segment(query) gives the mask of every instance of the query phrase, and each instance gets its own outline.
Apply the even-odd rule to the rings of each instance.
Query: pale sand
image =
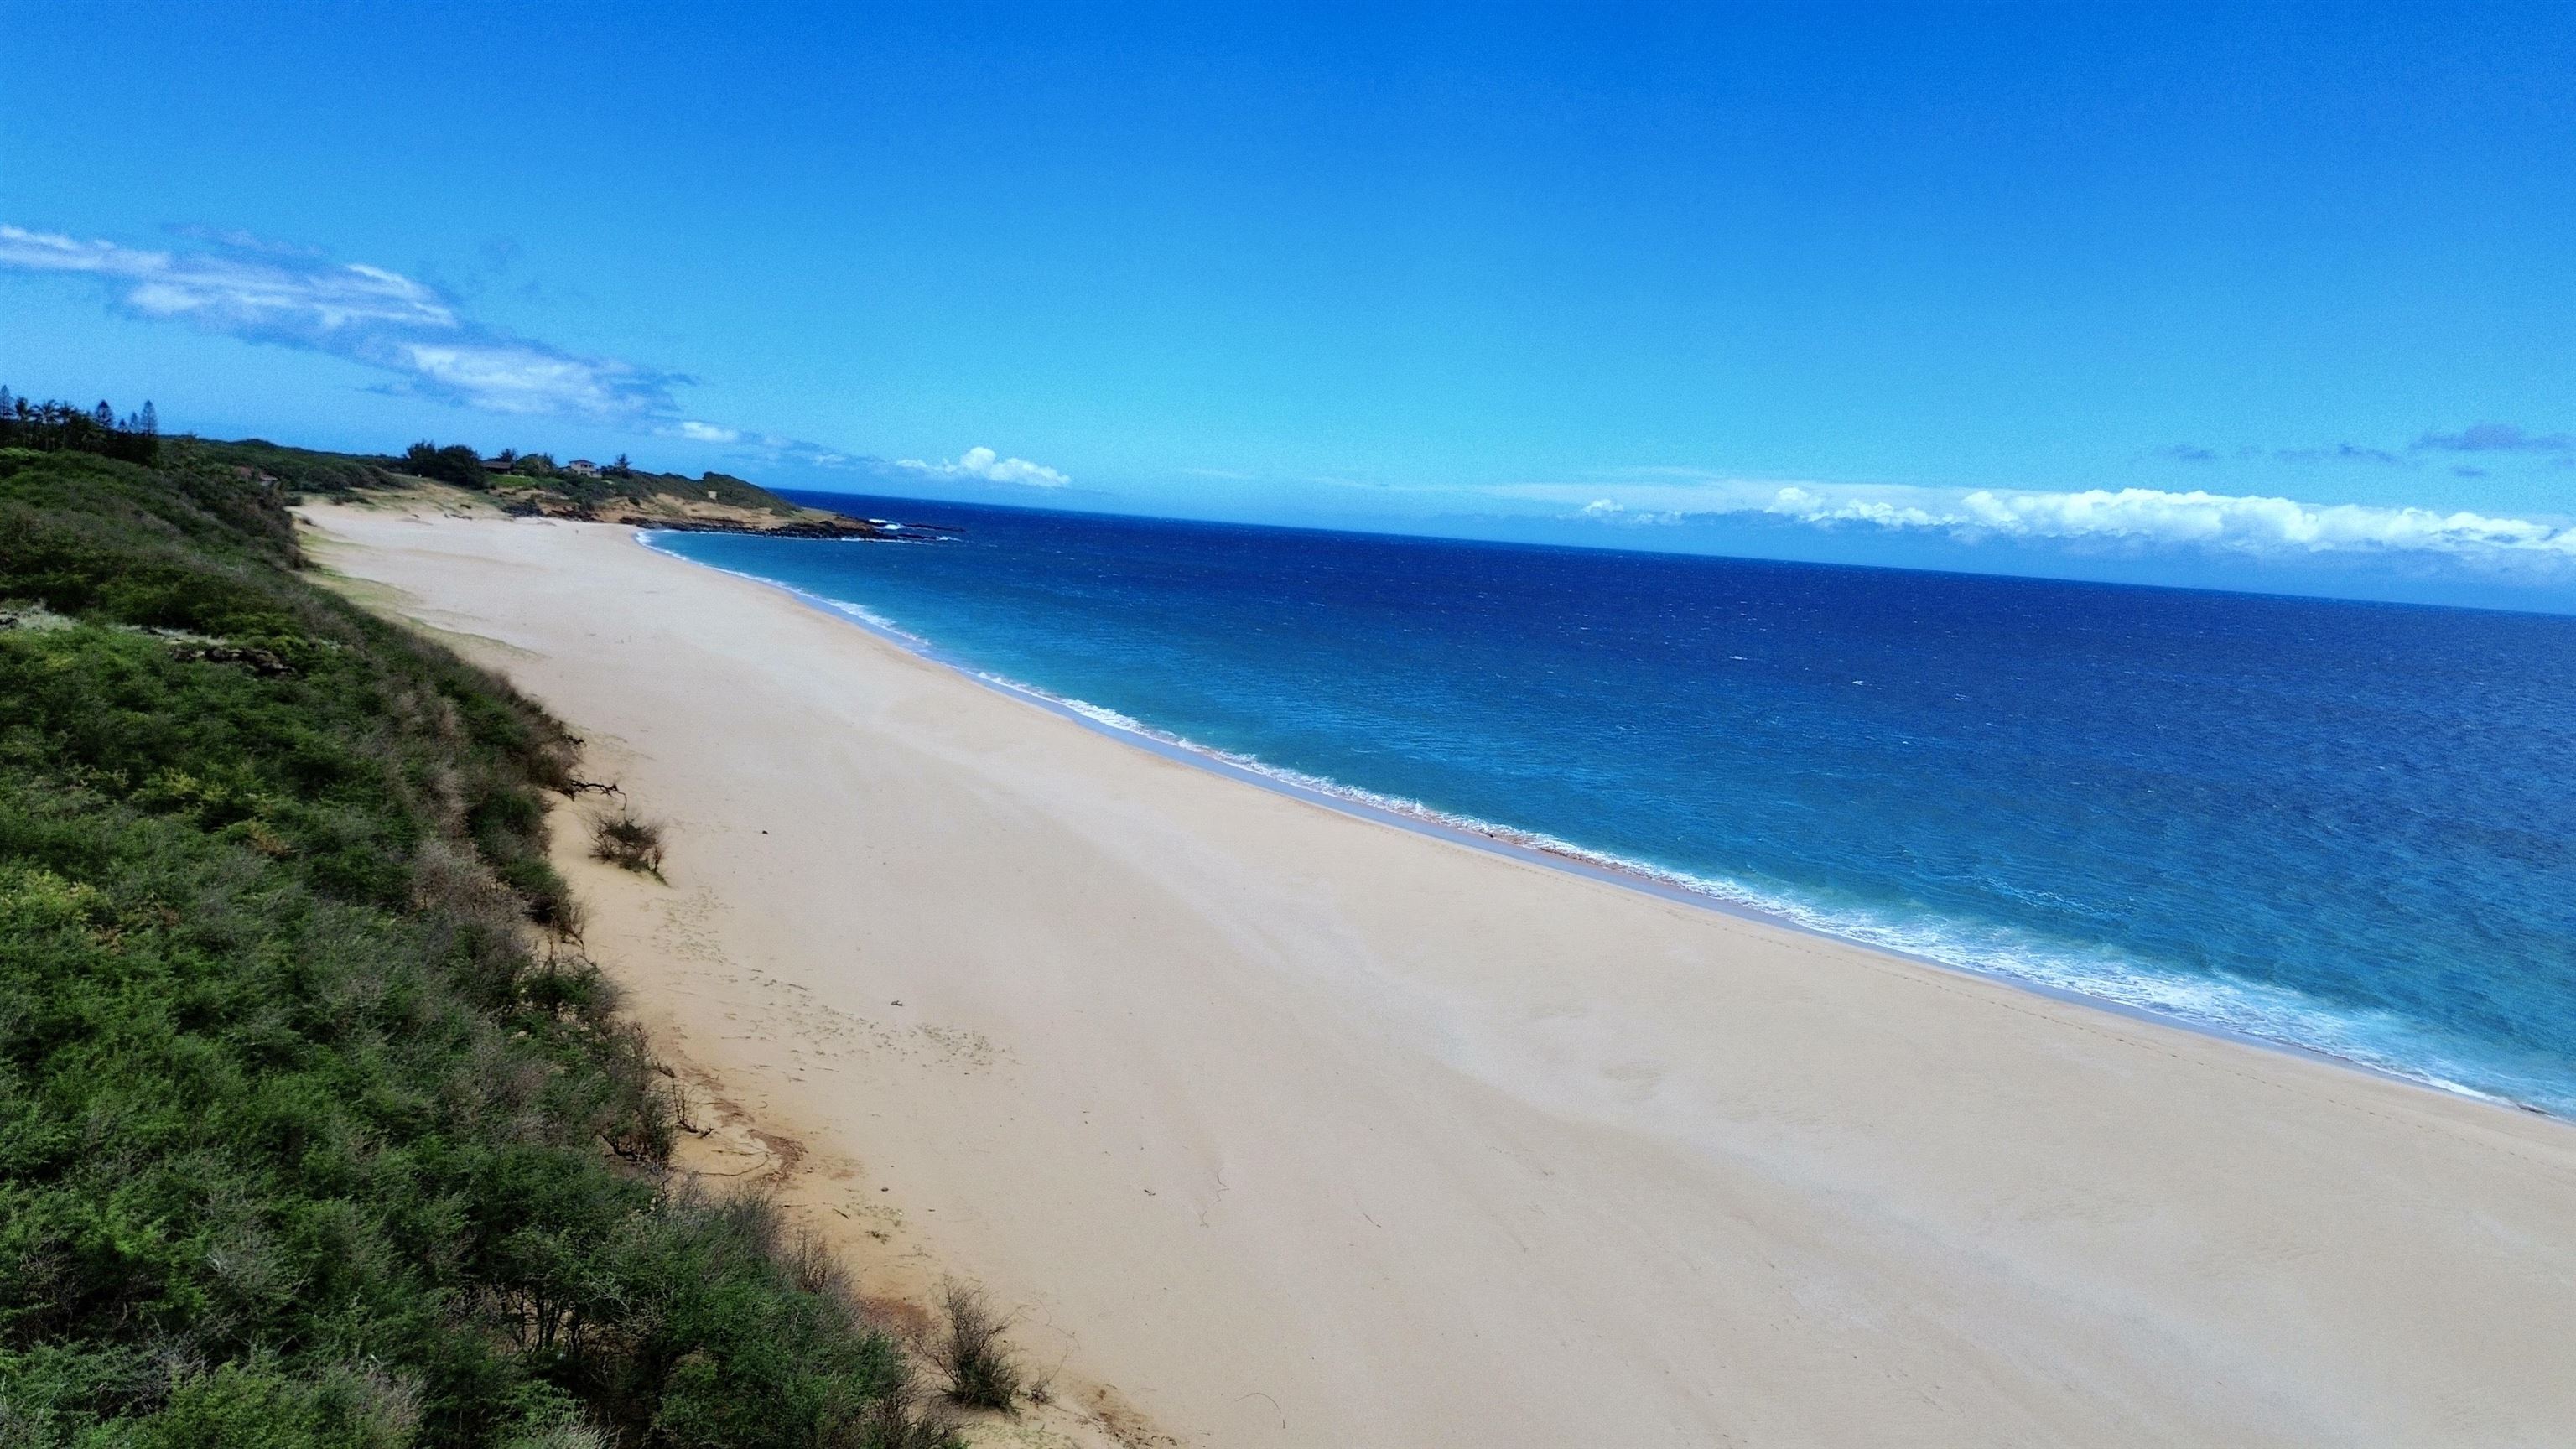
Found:
[[[572,722],[645,810],[674,820],[668,889],[636,882],[603,902],[592,945],[750,1111],[859,1166],[845,1189],[1032,1312],[1025,1336],[1074,1381],[1113,1383],[1184,1444],[1235,1445],[2565,1444],[2576,1440],[2576,1128],[2315,1062],[2112,1014],[1372,824],[1162,758],[991,691],[764,587],[650,553],[623,529],[317,510],[332,567],[400,591],[390,606],[451,632]]]

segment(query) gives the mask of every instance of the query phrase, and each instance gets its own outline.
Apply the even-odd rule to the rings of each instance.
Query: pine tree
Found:
[[[94,413],[94,419],[102,429],[114,430],[116,425],[115,415],[111,406],[106,400],[102,399],[96,406]]]
[[[15,404],[10,390],[4,385],[0,385],[0,417],[14,416]]]
[[[158,428],[157,412],[151,400],[147,399],[140,412],[139,420],[140,426],[138,430],[145,434],[157,436]]]

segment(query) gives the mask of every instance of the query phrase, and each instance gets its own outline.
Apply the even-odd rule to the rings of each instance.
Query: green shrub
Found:
[[[76,452],[0,454],[0,599],[39,604],[72,622],[0,629],[0,1443],[34,1449],[166,1446],[807,1446],[948,1441],[913,1407],[901,1356],[781,1234],[770,1208],[686,1191],[666,1169],[675,1127],[670,1085],[592,964],[560,948],[536,953],[534,924],[577,935],[577,909],[543,855],[543,792],[571,784],[571,742],[558,725],[495,678],[307,583],[277,489],[174,447],[161,472]]]
[[[417,476],[481,491],[489,486],[489,480],[480,456],[472,447],[461,445],[440,446],[425,440],[412,444],[405,454],[403,461],[406,470]]]

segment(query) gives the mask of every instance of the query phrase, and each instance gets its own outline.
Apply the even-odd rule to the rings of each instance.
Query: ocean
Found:
[[[2498,612],[1169,521],[832,495],[799,499],[909,525],[921,546],[661,533],[653,547],[775,584],[918,642],[951,664],[1058,699],[1093,719],[1195,747],[1298,784],[1586,858],[1857,941],[2335,1057],[2456,1090],[2576,1117],[2576,619]]]

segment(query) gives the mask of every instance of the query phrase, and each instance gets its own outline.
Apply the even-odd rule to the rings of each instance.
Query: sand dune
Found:
[[[760,1119],[858,1164],[848,1195],[1030,1308],[1029,1342],[1072,1377],[1114,1385],[1186,1445],[2560,1444],[2576,1436],[2576,1128],[2305,1060],[2134,1020],[1376,825],[1163,759],[976,685],[766,588],[647,552],[620,528],[314,508],[329,566],[390,589],[387,606],[454,634],[564,716],[646,809],[674,821],[668,889],[639,885],[602,903],[591,943],[652,1015]]]

